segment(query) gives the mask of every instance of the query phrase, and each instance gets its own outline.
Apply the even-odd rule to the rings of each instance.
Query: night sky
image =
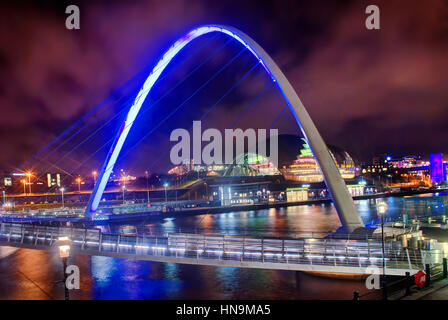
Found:
[[[31,2],[17,1],[0,5],[0,170],[10,171],[21,167],[23,163],[120,87],[124,83],[148,65],[153,65],[169,45],[194,27],[210,23],[231,25],[250,35],[272,56],[294,87],[327,143],[344,148],[362,160],[369,160],[372,155],[385,152],[395,155],[418,154],[425,156],[432,152],[448,152],[448,58],[448,1],[265,1],[109,1],[39,1]],[[249,81],[245,81],[236,93],[215,110],[208,121],[210,127],[229,126],[265,86],[266,78],[259,72]],[[264,112],[252,113],[240,123],[246,127],[268,127],[285,105],[273,90],[256,106]],[[241,57],[238,67],[233,67],[221,82],[223,89],[211,86],[208,100],[203,96],[192,102],[203,113],[228,87],[245,73],[253,62],[249,57]],[[222,36],[198,57],[179,67],[172,77],[160,85],[154,94],[154,99],[199,63],[212,51],[226,42]],[[164,107],[174,106],[208,78],[204,72],[187,83]],[[65,29],[65,7],[70,4],[79,5],[81,13],[81,30]],[[378,4],[381,14],[381,30],[367,30],[364,24],[367,16],[364,11],[368,4]],[[157,136],[142,149],[145,166],[153,160],[154,150],[167,146],[167,137]],[[299,133],[290,113],[286,114],[276,123],[281,133]],[[221,52],[213,64],[208,77],[237,52],[236,44]],[[191,118],[170,122],[174,125],[187,127],[198,114],[190,113]],[[143,135],[148,126],[139,125],[135,130]],[[148,123],[163,115],[149,114]],[[189,50],[198,48],[204,38]],[[80,150],[73,157],[85,155]]]

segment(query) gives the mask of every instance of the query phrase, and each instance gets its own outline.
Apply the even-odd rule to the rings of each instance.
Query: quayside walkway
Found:
[[[374,239],[362,240],[320,239],[285,239],[203,234],[194,234],[172,233],[156,235],[130,235],[103,233],[98,229],[90,229],[42,226],[23,224],[2,223],[0,229],[0,245],[43,250],[55,250],[60,237],[69,237],[73,254],[83,254],[115,257],[150,261],[200,265],[304,271],[355,274],[364,274],[371,273],[365,268],[376,265],[382,272],[382,243]],[[444,254],[438,250],[422,250],[402,248],[400,242],[386,242],[384,259],[386,264],[385,273],[388,275],[403,276],[407,271],[412,275],[429,263],[433,265],[441,264]]]

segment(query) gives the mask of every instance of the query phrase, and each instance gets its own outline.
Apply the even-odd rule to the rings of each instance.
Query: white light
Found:
[[[58,246],[59,250],[59,254],[61,258],[65,258],[69,257],[70,253],[70,245],[68,244],[70,240],[69,239],[68,237],[64,236],[62,237],[60,237],[59,236],[58,241],[62,244]]]
[[[378,212],[380,215],[384,215],[386,213],[387,205],[385,202],[380,202],[377,207],[378,207]]]

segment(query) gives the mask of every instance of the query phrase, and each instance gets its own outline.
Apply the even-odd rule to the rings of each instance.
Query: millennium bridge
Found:
[[[98,229],[58,227],[26,224],[2,223],[0,229],[0,246],[6,246],[46,250],[53,250],[57,248],[59,239],[64,238],[68,240],[74,253],[163,262],[203,265],[302,271],[324,273],[369,274],[372,267],[377,267],[380,273],[397,276],[412,275],[429,264],[440,265],[445,255],[439,250],[422,250],[402,246],[400,242],[394,241],[381,242],[374,238],[368,238],[369,231],[364,225],[338,169],[322,137],[294,89],[272,58],[251,38],[235,28],[217,25],[208,25],[193,30],[173,44],[158,62],[149,74],[130,108],[126,108],[127,114],[114,138],[84,212],[85,219],[94,219],[98,214],[101,199],[124,144],[148,94],[172,59],[189,43],[199,37],[209,33],[222,33],[235,40],[251,53],[269,77],[271,83],[277,87],[285,100],[316,159],[345,232],[364,236],[360,238],[352,237],[344,239],[329,237],[322,239],[296,239],[181,233],[169,233],[153,235],[129,235],[105,233]],[[73,137],[71,137],[41,160],[42,162]],[[89,136],[68,152],[76,150]],[[207,80],[191,97],[211,80]],[[179,109],[189,98],[172,111]],[[64,154],[55,165],[65,158]]]
[[[372,238],[339,239],[335,238],[313,239],[287,239],[206,234],[178,233],[169,233],[157,235],[127,235],[102,232],[98,229],[43,226],[23,224],[2,223],[0,229],[0,245],[22,248],[45,250],[57,250],[59,238],[70,238],[71,251],[76,254],[96,255],[159,262],[167,262],[185,264],[301,271],[324,273],[366,274],[372,273],[371,268],[376,267],[383,274],[383,265],[382,242]],[[441,265],[445,254],[439,250],[421,250],[402,247],[400,242],[385,242],[384,255],[385,275],[404,276],[408,271],[411,276],[424,268],[427,263],[435,266]]]

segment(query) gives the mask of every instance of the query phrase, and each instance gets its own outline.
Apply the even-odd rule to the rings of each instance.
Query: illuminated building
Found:
[[[306,201],[308,200],[308,188],[300,187],[296,188],[287,188],[286,190],[286,194],[287,202],[291,202]]]
[[[228,166],[224,174],[226,176],[265,176],[280,175],[280,172],[275,165],[271,162],[265,157],[258,154],[250,153],[246,153],[236,157],[232,165]]]
[[[269,182],[238,183],[222,183],[222,180],[220,184],[211,184],[210,187],[212,191],[212,199],[215,201],[220,201],[221,205],[253,204],[263,202],[269,201],[272,196],[271,192],[268,188]]]
[[[134,181],[137,179],[136,176],[132,176],[126,173],[121,169],[121,174],[112,174],[110,181],[118,183],[125,184],[130,181]]]
[[[232,164],[193,165],[185,164],[174,167],[168,171],[168,174],[182,175],[186,174],[190,171],[201,172],[205,172],[207,176],[268,176],[279,175],[281,174],[277,167],[265,157],[254,153],[246,153],[236,157]]]
[[[58,174],[54,174],[52,175],[51,173],[47,173],[46,175],[47,181],[47,187],[50,188],[55,186],[60,187],[61,187],[61,177],[59,173]]]
[[[10,187],[14,184],[13,183],[12,177],[7,176],[9,177],[4,177],[3,182],[4,182],[4,186],[6,187]]]
[[[213,171],[216,173],[223,174],[226,169],[228,166],[221,164],[213,164],[211,165],[193,165],[191,171],[200,172],[207,172]]]
[[[414,168],[430,164],[424,161],[420,159],[422,158],[415,156],[403,156],[405,157],[395,159],[391,159],[387,162],[394,168]]]
[[[173,175],[175,175],[180,176],[185,174],[189,171],[186,165],[179,165],[174,167],[168,171],[168,174]]]
[[[437,184],[442,182],[446,180],[446,172],[444,172],[446,169],[443,162],[443,157],[441,153],[430,154],[430,169],[431,183],[433,184]]]
[[[365,185],[363,184],[358,184],[356,185],[347,185],[347,187],[351,196],[359,196],[364,195],[364,189]]]
[[[300,151],[300,153],[290,166],[285,166],[281,171],[286,180],[310,183],[320,182],[323,181],[323,177],[310,148],[305,139],[302,138],[303,142],[303,147]],[[352,179],[356,176],[357,170],[353,159],[346,151],[338,150],[334,147],[329,150],[331,156],[337,165],[343,179]]]

